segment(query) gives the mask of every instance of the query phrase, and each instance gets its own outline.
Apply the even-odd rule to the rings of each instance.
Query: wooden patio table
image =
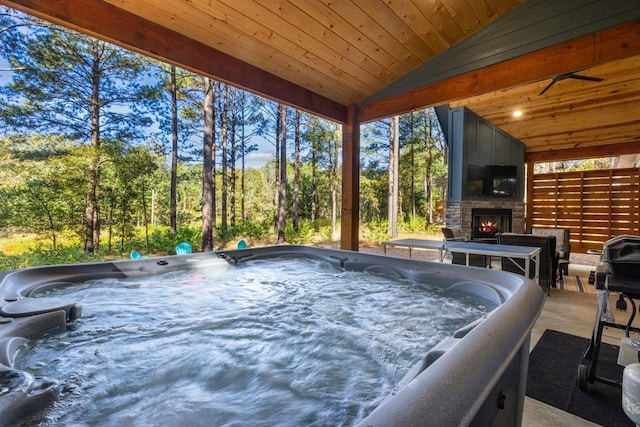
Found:
[[[474,241],[465,242],[428,240],[424,239],[397,239],[397,240],[382,241],[383,251],[386,256],[387,246],[392,247],[405,247],[409,249],[409,257],[411,258],[412,249],[419,249],[438,250],[440,254],[440,262],[442,263],[447,252],[457,252],[466,254],[466,265],[469,266],[469,255],[474,254],[501,257],[505,257],[513,261],[513,259],[525,259],[524,268],[520,267],[523,272],[525,277],[529,277],[530,271],[530,260],[535,261],[535,271],[533,279],[538,284],[540,257],[541,247],[535,247],[506,245],[472,242]]]

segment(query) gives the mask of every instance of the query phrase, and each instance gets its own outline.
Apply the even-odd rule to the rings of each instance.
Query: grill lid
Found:
[[[640,236],[621,235],[613,238],[604,243],[601,262],[608,264],[609,273],[615,275],[635,277],[640,277]]]

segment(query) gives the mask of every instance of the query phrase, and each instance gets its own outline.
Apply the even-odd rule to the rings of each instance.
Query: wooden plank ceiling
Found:
[[[466,106],[487,120],[525,143],[529,160],[562,159],[568,157],[587,158],[595,156],[606,156],[614,146],[617,154],[640,153],[640,55],[576,72],[581,76],[601,78],[600,82],[570,78],[558,81],[541,94],[553,79],[547,79],[513,88],[497,91],[450,103],[451,108]],[[519,117],[514,116],[515,110],[523,114]]]
[[[430,0],[428,10],[421,1],[345,0],[336,1],[300,0],[281,1],[239,0],[106,0],[110,4],[175,31],[254,66],[344,105],[356,104],[492,21],[524,0]]]
[[[616,152],[640,150],[640,125],[636,112],[640,104],[640,60],[640,21],[632,22],[618,41],[608,39],[609,33],[597,34],[582,43],[591,48],[574,57],[573,44],[557,45],[554,55],[567,54],[563,60],[535,61],[528,55],[466,72],[371,103],[364,102],[480,31],[510,12],[519,11],[525,0],[104,0],[0,0],[3,4],[274,99],[343,123],[347,121],[347,106],[360,105],[362,119],[369,120],[418,108],[447,103],[452,107],[466,106],[524,142],[528,154],[543,153],[547,156],[569,149],[611,145]],[[569,79],[558,82],[543,95],[538,95],[552,76],[582,68],[580,74],[604,78],[601,83]],[[547,10],[550,4],[561,3],[569,15],[575,3],[585,8],[598,3],[590,0],[552,2],[537,0],[525,4],[532,10]],[[516,106],[524,115],[516,121],[511,115]]]
[[[409,0],[405,1],[377,0],[241,0],[0,0],[0,3],[198,72],[341,122],[346,121],[346,107],[362,101],[511,10],[525,0]]]

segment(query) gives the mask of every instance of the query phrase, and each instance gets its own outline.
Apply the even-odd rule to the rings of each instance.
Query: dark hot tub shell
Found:
[[[88,280],[107,277],[121,278],[147,276],[188,268],[213,257],[225,258],[232,265],[255,259],[305,257],[320,259],[349,270],[373,272],[459,290],[485,298],[495,303],[496,307],[488,316],[461,329],[438,344],[417,362],[397,387],[397,392],[390,396],[360,423],[364,426],[520,425],[522,420],[531,329],[543,306],[544,295],[538,286],[520,276],[491,270],[387,257],[357,252],[285,245],[278,246],[135,260],[39,267],[0,273],[0,425],[10,425],[52,403],[58,397],[58,384],[54,379],[38,378],[30,373],[14,369],[13,361],[19,348],[32,338],[47,332],[62,331],[81,314],[81,307],[73,301],[45,297],[35,298],[31,296],[45,290]]]

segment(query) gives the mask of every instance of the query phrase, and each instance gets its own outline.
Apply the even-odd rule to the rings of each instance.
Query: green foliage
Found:
[[[0,190],[3,196],[4,207],[0,215],[0,224],[6,227],[27,228],[50,239],[52,249],[56,247],[56,242],[60,234],[69,229],[73,229],[78,226],[76,212],[83,210],[84,200],[82,195],[85,186],[84,149],[71,142],[59,137],[48,135],[31,135],[25,138],[21,136],[7,137],[0,140],[0,179],[3,183]]]
[[[323,240],[324,241],[333,241],[333,238],[334,239],[332,226],[330,224],[326,224],[326,225],[317,226],[318,228],[318,232]]]
[[[100,109],[100,133],[102,138],[129,140],[141,136],[144,128],[150,125],[149,117],[141,112],[146,94],[141,83],[145,70],[145,60],[139,55],[93,38],[49,24],[30,26],[28,31],[13,30],[3,33],[3,47],[10,66],[16,69],[12,76],[12,81],[3,89],[0,115],[10,130],[19,129],[60,133],[73,140],[88,142],[92,139],[92,121],[93,107],[98,105]],[[92,93],[99,93],[99,99],[91,100]]]
[[[236,238],[238,234],[238,228],[234,226],[228,226],[224,228],[219,224],[215,229],[215,233],[219,240],[224,242],[228,242]]]
[[[314,232],[314,225],[311,221],[305,220],[299,222],[298,227],[298,232],[293,228],[293,224],[289,223],[285,229],[285,239],[287,243],[292,244],[307,244],[311,243]]]
[[[427,222],[425,218],[420,216],[413,218],[409,217],[407,221],[404,221],[399,224],[400,231],[412,233],[423,232],[427,229]]]
[[[3,56],[16,70],[0,88],[0,129],[6,132],[0,143],[0,233],[36,234],[39,243],[31,255],[2,255],[7,265],[85,261],[71,248],[83,246],[88,231],[98,225],[101,243],[86,250],[100,248],[99,257],[125,257],[133,248],[148,255],[170,255],[179,242],[188,242],[196,249],[201,242],[202,190],[203,78],[184,70],[177,70],[178,136],[180,151],[177,168],[176,196],[178,233],[169,232],[172,176],[167,158],[172,129],[166,67],[98,40],[45,23],[19,30],[8,21],[20,21],[20,14],[4,16],[8,30],[2,34]],[[221,159],[239,168],[244,155],[256,149],[257,134],[273,142],[274,120],[269,101],[234,89],[227,110],[218,105],[213,131],[220,140],[222,116],[226,112],[228,151],[223,154],[219,145],[215,153],[216,219],[219,224],[223,197],[229,208],[235,204],[235,225],[216,229],[215,243],[218,247],[242,238],[268,242],[274,239],[275,161],[258,168],[227,170],[236,187],[222,195]],[[298,232],[290,225],[293,208],[293,177],[292,150],[288,147],[286,240],[290,243],[309,243],[319,236],[326,241],[333,240],[332,213],[341,198],[341,130],[337,124],[302,112],[300,116],[300,175],[298,201]],[[442,200],[446,181],[445,148],[431,109],[401,116],[400,191],[402,227],[409,232],[422,232],[430,227],[429,204]],[[360,179],[360,216],[364,238],[378,242],[387,238],[388,171],[388,123],[382,121],[363,126],[362,169]],[[428,181],[433,191],[429,198],[424,187]],[[59,257],[47,250],[60,247]],[[287,129],[290,146],[294,129]],[[223,85],[217,82],[218,102]]]
[[[230,242],[241,238],[255,240],[259,240],[264,239],[272,233],[271,229],[272,225],[266,221],[261,222],[243,221],[233,226],[228,226],[225,231],[221,226],[216,226],[216,236],[223,246]]]
[[[234,237],[247,237],[251,239],[263,239],[270,235],[271,231],[271,224],[265,221],[259,222],[255,222],[247,220],[241,222],[237,227],[238,231]]]
[[[387,211],[387,200],[388,188],[386,180],[386,175],[380,170],[370,166],[361,172],[360,181],[360,217],[361,221],[366,222],[379,221],[383,216],[386,217]]]
[[[384,220],[375,221],[363,224],[362,231],[362,236],[364,240],[374,242],[380,242],[389,239],[388,228],[388,222],[385,218]]]
[[[441,233],[442,224],[431,223],[427,222],[426,218],[418,216],[414,218],[407,218],[407,220],[400,223],[399,226],[401,232],[406,233],[424,233],[432,235]]]
[[[79,247],[59,247],[56,249],[35,249],[21,254],[9,255],[0,252],[0,271],[9,270],[42,265],[52,265],[74,263],[100,261],[104,260],[101,256],[91,255],[86,253]]]
[[[174,248],[180,243],[185,242],[192,245],[194,251],[198,251],[199,244],[201,240],[200,229],[186,227],[180,228],[176,234],[172,235],[168,226],[159,226],[152,229],[149,234],[148,245],[147,244],[141,228],[135,229],[135,236],[121,244],[115,245],[114,250],[122,257],[126,256],[131,250],[136,250],[147,255],[170,255],[175,254]]]

